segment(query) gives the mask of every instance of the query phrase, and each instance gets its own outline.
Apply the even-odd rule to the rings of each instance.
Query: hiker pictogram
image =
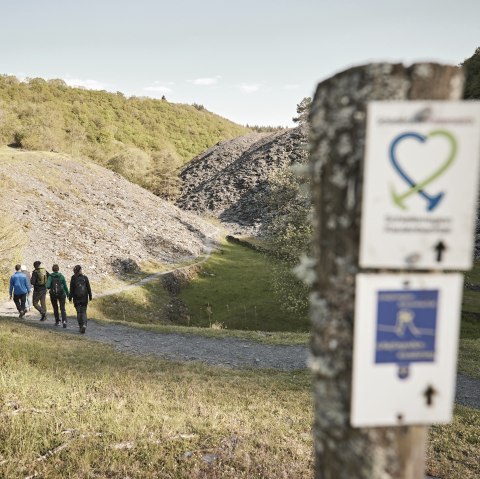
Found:
[[[392,290],[392,291],[378,291],[375,363],[394,363],[401,367],[407,366],[412,362],[434,362],[437,311],[438,305],[438,290]]]
[[[409,187],[406,191],[399,193],[396,192],[393,186],[391,186],[391,197],[395,204],[400,208],[405,210],[408,209],[405,201],[410,197],[416,194],[420,195],[425,201],[427,211],[432,211],[437,208],[446,192],[442,191],[432,194],[427,192],[425,188],[445,173],[455,160],[457,152],[457,142],[453,134],[445,130],[435,130],[426,135],[413,131],[403,133],[395,137],[390,145],[389,152],[390,160],[394,168],[401,178],[406,182]],[[439,166],[425,178],[419,181],[415,181],[414,176],[403,167],[397,155],[397,147],[401,142],[409,140],[415,140],[424,143],[434,137],[443,137],[447,139],[450,147],[444,158],[439,158]]]

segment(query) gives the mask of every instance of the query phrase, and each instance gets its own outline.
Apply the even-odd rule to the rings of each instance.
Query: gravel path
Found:
[[[84,338],[112,345],[117,351],[138,355],[153,355],[163,359],[175,361],[198,361],[211,365],[235,368],[254,368],[288,370],[306,369],[307,352],[306,346],[290,345],[268,345],[246,340],[231,338],[208,338],[191,334],[163,333],[152,332],[117,324],[105,324],[90,319]],[[50,316],[45,323],[38,322],[39,314],[28,313],[25,319],[17,321],[39,328],[43,328],[63,334],[70,334],[79,335],[77,323],[75,318],[69,318],[68,328],[64,329],[54,325]]]
[[[208,338],[191,334],[163,333],[152,332],[117,324],[105,324],[90,320],[84,338],[112,345],[117,351],[138,355],[153,355],[166,360],[179,361],[197,361],[211,365],[233,368],[292,370],[306,369],[306,363],[308,356],[308,347],[296,345],[271,345],[232,338]],[[457,380],[456,403],[480,409],[480,380],[458,373]],[[55,331],[61,334],[72,334],[80,336],[75,318],[69,318],[69,325],[67,329],[57,327],[53,324],[51,315],[45,324],[38,322],[38,313],[28,313],[24,319],[16,321],[36,327]],[[9,316],[16,316],[13,301],[0,306],[0,315]]]

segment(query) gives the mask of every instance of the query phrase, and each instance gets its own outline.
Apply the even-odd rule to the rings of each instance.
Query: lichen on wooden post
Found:
[[[319,84],[312,103],[310,118],[310,136],[312,193],[315,211],[314,218],[315,283],[311,296],[312,343],[310,364],[314,378],[316,479],[423,479],[426,427],[365,428],[355,429],[349,426],[353,336],[355,274],[359,272],[358,259],[367,102],[382,100],[457,100],[462,98],[463,74],[458,67],[424,63],[406,67],[400,64],[371,64],[349,69]]]

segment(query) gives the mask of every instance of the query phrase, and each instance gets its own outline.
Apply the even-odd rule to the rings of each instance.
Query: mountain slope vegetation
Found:
[[[113,93],[68,87],[63,80],[46,80],[37,78],[20,81],[15,76],[0,75],[0,145],[10,145],[24,149],[67,153],[76,156],[86,157],[125,176],[130,180],[147,188],[157,194],[172,195],[176,185],[176,171],[182,164],[218,142],[244,134],[251,130],[211,113],[200,105],[173,104],[167,101],[140,97],[125,97],[121,92]]]

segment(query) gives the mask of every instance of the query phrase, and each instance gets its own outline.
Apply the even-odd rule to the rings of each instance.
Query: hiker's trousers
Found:
[[[83,326],[87,326],[87,307],[88,303],[80,302],[76,302],[74,299],[74,306],[77,312],[77,318],[78,324],[80,328]]]
[[[33,292],[33,306],[41,315],[46,314],[47,310],[46,303],[46,295],[47,291],[45,288],[44,290],[36,291]],[[39,307],[39,303],[40,301],[40,305]]]
[[[18,295],[14,294],[13,297],[14,302],[18,311],[21,312],[25,310],[26,308],[26,296],[28,295],[24,294]]]
[[[66,302],[66,296],[61,297],[57,297],[51,294],[50,293],[50,298],[54,313],[55,321],[57,324],[60,320],[59,308],[61,314],[62,322],[65,323],[67,322],[67,318],[65,306]]]

